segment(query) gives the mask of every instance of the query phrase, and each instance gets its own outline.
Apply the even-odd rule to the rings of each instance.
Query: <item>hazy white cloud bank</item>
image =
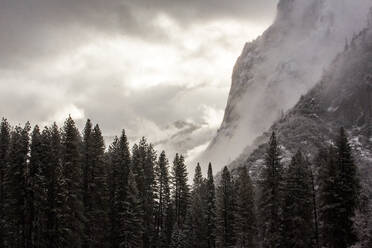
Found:
[[[171,154],[177,151],[194,156],[206,146],[221,122],[230,84],[230,77],[233,65],[245,42],[254,38],[262,32],[271,21],[275,1],[266,0],[266,7],[259,1],[232,1],[228,7],[225,1],[118,1],[114,0],[106,1],[49,1],[43,0],[21,1],[0,0],[0,114],[7,117],[12,123],[22,123],[28,120],[35,124],[46,124],[56,120],[61,124],[68,114],[72,114],[81,128],[87,117],[100,124],[106,136],[118,135],[124,127],[133,141],[144,135],[160,149],[167,149]],[[245,12],[240,8],[250,6]]]

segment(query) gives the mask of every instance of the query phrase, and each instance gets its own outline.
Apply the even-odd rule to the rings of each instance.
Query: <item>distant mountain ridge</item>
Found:
[[[366,27],[369,9],[372,4],[372,0],[345,1],[341,0],[279,0],[277,16],[273,24],[263,35],[253,42],[246,44],[234,68],[231,88],[222,125],[207,149],[198,159],[203,165],[210,161],[214,164],[217,170],[235,160],[247,145],[251,145],[254,140],[285,112],[296,104],[300,96],[309,90],[320,80],[325,68],[329,67],[336,55],[344,49],[346,41],[350,41],[354,34],[358,33]]]

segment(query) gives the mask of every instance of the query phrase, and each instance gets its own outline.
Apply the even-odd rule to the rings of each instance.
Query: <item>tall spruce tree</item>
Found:
[[[207,211],[206,200],[207,196],[206,185],[206,181],[202,175],[200,164],[198,163],[196,167],[194,176],[190,202],[189,219],[188,227],[189,231],[189,239],[192,247],[199,248],[203,248],[208,246],[208,241],[207,232],[208,228],[207,221]]]
[[[206,187],[207,195],[207,214],[206,218],[207,220],[207,236],[208,248],[215,248],[216,244],[216,196],[215,187],[212,168],[212,164],[210,163],[209,162],[208,170]]]
[[[95,154],[93,162],[92,178],[93,178],[92,190],[93,198],[93,209],[91,215],[92,219],[91,219],[94,226],[92,233],[96,237],[93,240],[93,247],[106,247],[108,242],[105,242],[105,236],[106,228],[108,224],[108,193],[107,174],[108,172],[104,158],[105,152],[105,148],[103,136],[99,126],[95,125],[92,136],[93,144],[92,149],[94,154]]]
[[[243,168],[239,168],[239,173],[238,177],[236,181],[236,214],[235,221],[236,239],[236,243],[237,247],[244,248],[249,248],[256,247],[257,235],[257,230],[256,215],[254,198],[254,190],[251,179],[246,167],[241,167]]]
[[[310,166],[311,187],[312,200],[313,214],[313,225],[314,223],[313,230],[314,230],[313,237],[313,246],[316,248],[320,248],[320,243],[319,224],[319,213],[318,194],[317,196],[318,191],[318,187],[316,183],[316,180],[314,171],[315,171],[313,166]]]
[[[308,163],[299,150],[294,157],[293,157],[285,176],[283,192],[284,195],[282,228],[281,247],[295,247],[302,248],[306,247],[311,248],[314,230],[313,229],[313,206],[312,191],[311,172]]]
[[[128,179],[128,183],[126,195],[126,198],[124,202],[124,210],[120,215],[120,221],[122,225],[120,231],[120,235],[121,239],[120,246],[122,248],[131,248],[144,247],[143,240],[143,220],[142,205],[138,197],[139,195],[137,190],[136,183],[133,173],[129,170]]]
[[[355,212],[358,206],[359,195],[360,193],[360,188],[359,179],[357,175],[357,167],[354,161],[352,154],[351,147],[348,141],[346,133],[344,129],[345,128],[341,128],[336,144],[337,154],[337,162],[339,182],[339,194],[342,200],[341,201],[342,207],[340,210],[340,221],[339,226],[341,234],[341,239],[345,245],[346,248],[356,243],[357,239],[355,231],[353,228],[353,219],[355,216]]]
[[[160,155],[157,163],[155,167],[155,175],[156,183],[155,192],[158,203],[157,201],[155,212],[155,228],[156,234],[154,240],[154,246],[159,247],[168,247],[171,240],[172,230],[173,224],[169,223],[172,218],[172,208],[170,196],[170,182],[168,164],[169,164],[168,160],[164,151]]]
[[[87,248],[92,247],[93,240],[94,236],[92,232],[91,227],[93,227],[92,222],[93,201],[92,188],[93,180],[92,176],[93,164],[94,156],[92,146],[93,146],[92,133],[92,124],[89,118],[86,122],[85,127],[83,131],[82,152],[82,182],[83,186],[82,191],[82,195],[84,210],[84,215],[86,219],[84,227],[84,234],[82,247]]]
[[[116,248],[120,247],[120,244],[124,242],[121,235],[121,231],[125,228],[120,220],[121,220],[121,217],[125,211],[128,183],[128,177],[131,164],[131,160],[127,138],[125,130],[123,130],[120,138],[115,137],[114,141],[109,148],[108,155],[109,159],[108,163],[109,163],[108,183],[109,189],[109,215],[110,219],[109,224],[109,233],[108,237],[111,248]]]
[[[335,247],[346,248],[356,243],[357,237],[353,225],[353,220],[358,204],[360,187],[357,175],[357,168],[354,162],[350,145],[347,138],[345,130],[341,127],[339,136],[336,142],[336,148],[331,148],[328,154],[327,167],[322,170],[320,195],[321,205],[321,213],[323,240],[323,245],[327,247]]]
[[[6,241],[7,229],[6,218],[5,213],[6,215],[5,207],[6,209],[6,202],[5,187],[6,189],[5,181],[7,169],[7,162],[8,156],[7,156],[9,148],[10,138],[10,126],[6,119],[3,118],[0,125],[0,247],[6,247],[7,245]]]
[[[46,152],[43,142],[39,127],[36,125],[32,133],[32,137],[29,167],[27,178],[27,183],[28,187],[27,194],[27,230],[28,228],[27,237],[27,247],[46,247],[45,238],[46,226],[44,213],[42,210],[46,203],[45,178],[43,172],[43,162],[45,161],[44,156],[47,156]]]
[[[234,228],[235,226],[235,208],[234,185],[230,173],[227,167],[224,167],[221,178],[220,184],[217,188],[217,205],[216,228],[216,247],[221,248],[234,247],[236,242],[236,236]]]
[[[338,221],[339,217],[338,216],[337,209],[340,208],[340,197],[338,193],[336,154],[334,147],[330,147],[328,152],[325,154],[318,154],[324,157],[320,158],[318,155],[318,160],[322,159],[322,165],[325,167],[320,168],[319,180],[320,188],[319,192],[320,208],[320,216],[322,239],[322,246],[327,247],[338,247],[334,245],[337,244],[338,236],[337,229]]]
[[[363,180],[362,183],[361,191],[360,195],[359,206],[354,219],[354,229],[358,237],[358,241],[355,247],[365,248],[372,247],[372,194],[371,181]]]
[[[142,208],[143,216],[143,221],[145,229],[145,233],[143,237],[143,244],[144,248],[151,247],[151,242],[155,235],[155,221],[154,214],[155,198],[155,194],[154,189],[156,185],[155,178],[155,169],[157,157],[156,152],[152,144],[148,144],[145,155],[144,180],[145,178],[144,188],[144,192],[143,210]]]
[[[175,214],[175,222],[178,228],[178,229],[182,229],[186,218],[189,203],[190,191],[188,184],[188,176],[186,166],[184,161],[184,157],[182,155],[176,154],[175,158],[173,162],[172,173],[172,186],[173,198]]]
[[[107,208],[107,195],[106,172],[104,158],[104,151],[105,149],[104,142],[101,131],[97,124],[93,129],[90,121],[88,119],[84,130],[83,143],[83,191],[84,213],[86,218],[85,227],[85,232],[84,247],[105,247],[105,238],[104,233],[107,222],[107,216],[106,212]]]
[[[27,165],[29,150],[29,133],[31,128],[29,123],[26,123],[24,129],[18,126],[12,131],[11,136],[9,151],[8,167],[7,171],[6,180],[7,203],[6,222],[9,228],[9,238],[7,244],[10,247],[20,248],[21,247],[25,247],[26,243],[27,227],[26,205],[27,187],[26,177],[27,173]]]
[[[58,204],[58,195],[62,195],[60,191],[61,189],[60,185],[61,167],[61,139],[58,126],[54,123],[51,128],[45,128],[41,135],[43,150],[42,148],[44,154],[42,158],[42,177],[44,180],[44,189],[46,192],[46,199],[43,207],[45,222],[44,247],[60,247],[58,243],[58,217],[62,211],[62,206]]]
[[[92,154],[92,166],[90,172],[90,191],[92,196],[92,200],[89,213],[89,217],[88,222],[91,226],[90,232],[91,236],[90,240],[91,242],[91,247],[104,247],[108,244],[105,241],[105,235],[104,235],[108,221],[108,217],[107,212],[108,206],[107,202],[108,198],[107,171],[106,166],[104,159],[105,148],[104,141],[101,130],[98,125],[94,126],[91,136],[92,142],[91,146]]]
[[[281,235],[280,231],[282,198],[283,170],[281,162],[280,151],[274,131],[271,136],[265,158],[265,166],[262,171],[260,185],[260,198],[259,202],[260,218],[260,231],[262,246],[265,248],[273,248],[278,247]]]
[[[61,152],[62,162],[60,185],[61,189],[59,197],[59,202],[61,209],[58,220],[59,234],[59,245],[63,247],[79,248],[82,244],[83,231],[83,224],[85,220],[82,196],[82,185],[81,146],[81,138],[79,133],[72,118],[70,116],[64,123],[62,135],[62,154]]]
[[[136,181],[139,195],[139,199],[142,205],[144,231],[143,234],[143,244],[145,248],[150,247],[150,242],[154,235],[154,220],[153,216],[154,197],[154,193],[152,189],[155,183],[154,168],[156,161],[156,157],[155,152],[152,145],[147,144],[146,138],[142,138],[137,146],[135,144],[132,150],[133,155],[132,164],[132,168]]]

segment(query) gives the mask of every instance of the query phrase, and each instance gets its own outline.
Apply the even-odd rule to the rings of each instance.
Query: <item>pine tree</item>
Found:
[[[215,248],[216,244],[215,245],[216,239],[216,196],[214,180],[213,175],[212,167],[211,163],[209,163],[208,170],[208,174],[206,186],[207,188],[207,218],[206,216],[207,222],[207,236],[208,248]]]
[[[262,172],[260,186],[260,198],[259,202],[260,216],[260,225],[261,241],[264,248],[271,248],[278,247],[281,235],[280,231],[282,195],[282,179],[283,181],[282,172],[282,165],[280,161],[280,152],[275,133],[273,132],[268,145],[265,160],[265,166]]]
[[[101,131],[97,124],[93,129],[90,120],[88,120],[84,129],[83,144],[83,190],[84,212],[86,218],[84,247],[103,247],[105,238],[104,235],[105,227],[107,220],[106,212],[107,206],[106,202],[107,198],[106,172],[105,168],[104,155],[105,146]]]
[[[143,221],[142,205],[138,197],[138,193],[135,179],[133,173],[129,170],[128,179],[128,183],[124,208],[122,213],[119,214],[122,226],[120,230],[121,241],[120,246],[122,248],[132,248],[143,247],[143,227],[142,229]]]
[[[370,182],[367,180],[363,180],[363,185],[361,189],[359,204],[358,210],[356,212],[354,220],[354,229],[358,237],[358,242],[354,247],[363,248],[367,248],[372,247],[372,194]]]
[[[339,241],[342,242],[345,247],[348,247],[354,244],[357,240],[356,234],[353,229],[353,219],[355,216],[355,210],[357,209],[359,197],[360,189],[359,180],[357,176],[357,168],[354,161],[349,143],[344,128],[341,128],[339,136],[336,143],[337,155],[337,162],[339,182],[339,193],[341,200],[342,207],[340,210],[340,221],[339,225],[341,238]]]
[[[181,230],[186,218],[189,201],[190,194],[190,190],[187,182],[188,180],[187,175],[187,171],[186,166],[184,162],[184,156],[176,154],[173,164],[172,171],[172,184],[173,198],[175,213],[175,221],[178,228]]]
[[[54,123],[51,128],[45,128],[41,135],[43,150],[44,155],[42,159],[42,169],[41,171],[44,179],[46,194],[46,199],[43,207],[46,225],[44,241],[45,243],[45,247],[58,247],[58,217],[62,211],[62,206],[58,204],[58,195],[62,195],[60,193],[61,188],[59,184],[62,180],[60,180],[61,172],[61,139],[58,126]]]
[[[236,237],[237,247],[245,248],[256,247],[256,240],[257,232],[254,197],[254,191],[250,176],[245,167],[239,168],[239,175],[236,182],[236,212],[235,223]]]
[[[312,202],[313,214],[313,225],[314,223],[313,231],[314,229],[313,238],[313,246],[316,248],[320,248],[320,243],[319,224],[319,207],[317,194],[318,188],[316,184],[316,180],[313,167],[310,167],[311,187]]]
[[[105,148],[103,137],[100,129],[98,125],[96,125],[93,130],[92,137],[92,151],[93,156],[91,174],[92,184],[91,182],[92,205],[92,209],[90,213],[90,219],[92,227],[91,232],[92,237],[91,239],[92,243],[92,247],[105,247],[105,234],[106,226],[108,221],[107,210],[108,206],[107,202],[108,198],[108,187],[106,182],[107,174],[106,165],[104,160],[104,156]]]
[[[319,176],[320,184],[319,201],[320,199],[320,215],[322,239],[322,245],[325,247],[336,247],[337,239],[339,238],[336,231],[335,231],[338,224],[338,216],[337,209],[340,208],[337,180],[337,169],[335,149],[332,147],[330,147],[328,152],[323,159],[325,159],[323,166],[325,167],[321,168]]]
[[[94,183],[92,178],[93,172],[93,162],[95,154],[93,152],[92,145],[93,147],[92,132],[92,124],[90,120],[91,119],[87,119],[85,127],[83,132],[82,151],[82,170],[83,174],[82,183],[83,184],[82,195],[84,210],[84,214],[86,218],[86,222],[84,226],[84,233],[83,248],[88,248],[92,246],[94,235],[91,230],[93,218],[92,214],[93,208],[92,184]]]
[[[107,175],[107,171],[106,164],[104,160],[105,149],[104,140],[100,129],[98,125],[96,125],[93,130],[93,136],[92,134],[93,142],[93,152],[95,155],[93,162],[93,173],[92,177],[94,182],[92,186],[92,190],[94,198],[93,205],[93,209],[92,216],[94,228],[92,233],[95,234],[95,238],[93,240],[94,247],[104,247],[106,227],[108,223],[108,216],[107,212],[108,208],[108,194]]]
[[[148,144],[145,155],[146,154],[144,166],[144,200],[142,205],[143,207],[142,211],[143,213],[143,222],[145,227],[143,241],[143,247],[146,248],[151,247],[151,241],[155,235],[155,222],[154,215],[155,195],[154,188],[156,184],[155,179],[155,169],[157,156],[153,146],[150,144]]]
[[[139,196],[138,196],[142,205],[144,230],[143,235],[143,243],[145,248],[150,247],[150,242],[154,235],[154,212],[153,208],[154,204],[154,193],[152,189],[155,183],[154,168],[156,161],[156,157],[155,152],[152,145],[147,144],[146,138],[142,138],[139,143],[140,144],[134,146],[132,150],[133,155],[132,168],[136,181],[138,190]]]
[[[120,220],[121,220],[121,216],[125,211],[127,193],[128,181],[128,177],[130,168],[131,160],[127,138],[124,130],[123,130],[119,140],[116,136],[114,141],[109,148],[108,155],[109,171],[108,175],[109,199],[109,215],[110,219],[109,224],[109,233],[108,238],[111,248],[118,248],[123,241],[120,232],[124,229],[123,224]]]
[[[6,119],[2,119],[0,126],[0,247],[6,247],[7,245],[5,242],[7,233],[7,229],[5,212],[6,202],[5,187],[6,187],[5,183],[5,179],[7,170],[7,162],[8,156],[7,156],[9,148],[10,138],[10,126]]]
[[[82,196],[82,186],[81,147],[81,140],[79,132],[76,127],[74,122],[70,116],[65,122],[62,134],[62,163],[60,183],[61,190],[59,196],[59,205],[61,210],[59,214],[58,224],[59,232],[59,245],[63,247],[67,246],[73,248],[81,247],[83,234],[83,224],[85,220]]]
[[[335,247],[346,248],[356,243],[357,237],[353,225],[353,221],[358,204],[360,190],[359,181],[357,175],[357,168],[353,160],[351,148],[347,139],[345,130],[341,128],[339,136],[336,143],[336,147],[331,147],[327,155],[326,167],[320,171],[319,179],[320,181],[320,217],[322,224],[322,231],[323,235],[322,240],[324,246],[329,247]]]
[[[216,228],[216,247],[221,248],[234,247],[236,235],[234,230],[235,222],[235,218],[234,185],[229,171],[227,167],[224,167],[221,178],[220,184],[217,188],[217,205]]]
[[[285,177],[283,193],[284,195],[282,234],[280,247],[307,247],[312,248],[313,228],[313,205],[311,181],[311,172],[308,163],[304,158],[300,150],[292,159]]]
[[[168,161],[164,150],[160,155],[157,163],[155,169],[156,186],[156,190],[155,194],[158,201],[156,205],[155,214],[155,224],[156,236],[154,240],[154,245],[157,247],[167,247],[171,241],[172,229],[173,225],[169,221],[172,217],[172,213],[171,211],[172,207],[170,197],[169,173],[168,168]]]
[[[202,248],[208,246],[207,230],[207,218],[206,220],[207,213],[206,200],[207,196],[206,191],[206,182],[202,175],[200,164],[198,163],[195,169],[195,171],[192,189],[191,196],[191,200],[189,214],[189,220],[188,227],[190,235],[188,237],[191,242],[191,246],[197,248],[197,247]]]
[[[30,124],[27,122],[24,128],[18,126],[12,131],[11,136],[9,151],[8,167],[7,172],[6,179],[7,205],[6,222],[9,227],[9,238],[8,243],[9,247],[13,247],[17,248],[24,247],[26,243],[27,226],[26,225],[26,204],[27,188],[26,179],[29,148],[29,140]]]
[[[43,174],[43,162],[45,161],[44,156],[46,156],[46,152],[44,149],[43,140],[38,126],[35,126],[32,135],[31,149],[29,167],[27,178],[27,183],[28,187],[27,194],[27,207],[26,209],[27,213],[28,223],[27,243],[27,247],[45,247],[45,238],[46,226],[44,213],[42,210],[46,203],[46,199],[45,178]]]

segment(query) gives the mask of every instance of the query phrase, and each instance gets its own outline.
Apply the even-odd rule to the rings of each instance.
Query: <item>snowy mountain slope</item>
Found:
[[[245,148],[244,152],[229,167],[233,169],[242,166],[246,166],[250,168],[254,176],[257,176],[262,164],[267,142],[272,131],[277,132],[283,153],[283,162],[288,161],[293,154],[299,149],[306,152],[310,157],[314,156],[320,147],[330,143],[336,136],[340,127],[345,127],[348,132],[351,143],[353,147],[355,157],[361,167],[363,176],[372,174],[372,26],[361,32],[341,54],[337,56],[318,84],[311,89],[307,94],[301,97],[297,104],[280,119],[273,124],[269,130],[255,140],[254,144]]]
[[[318,82],[324,70],[344,47],[346,40],[350,40],[354,33],[357,33],[366,26],[368,10],[372,4],[372,0],[279,0],[278,11],[274,24],[260,37],[251,43],[246,44],[241,55],[236,62],[232,77],[232,84],[225,112],[224,120],[217,134],[199,160],[204,164],[211,160],[218,171],[224,165],[234,160],[242,151],[249,144],[275,121],[279,118],[280,114],[293,106],[301,95],[305,93]]]

